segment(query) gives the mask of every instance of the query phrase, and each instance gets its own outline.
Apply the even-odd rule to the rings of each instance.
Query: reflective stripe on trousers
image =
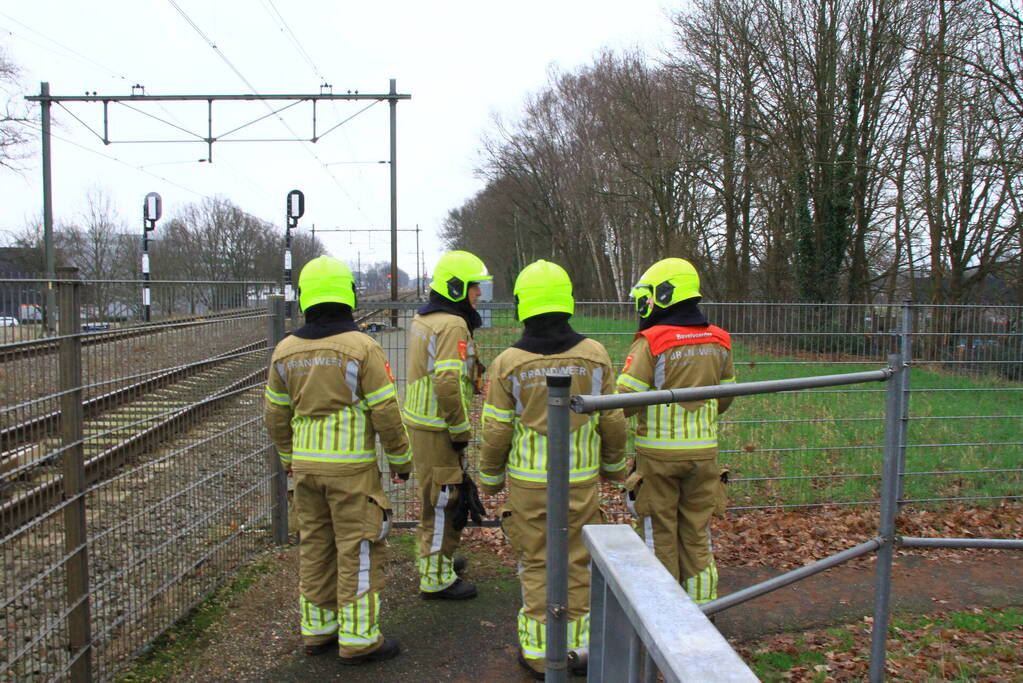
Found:
[[[458,577],[454,569],[453,559],[445,556],[439,552],[418,558],[418,566],[420,577],[420,590],[426,592],[437,592],[445,589],[455,583]]]
[[[380,598],[379,591],[369,591],[370,553],[370,541],[363,540],[360,552],[359,590],[363,593],[353,601],[343,604],[339,611],[317,606],[299,595],[301,632],[303,636],[337,635],[339,644],[358,647],[372,645],[381,638],[379,623]]]
[[[306,600],[301,594],[299,598],[301,632],[303,636],[332,635],[336,633],[338,629],[337,614],[334,610],[321,608]]]
[[[544,623],[525,615],[525,608],[520,608],[517,622],[520,645],[526,658],[535,659],[541,659],[545,657],[546,637],[546,627]],[[582,617],[568,622],[568,629],[567,648],[571,650],[587,646],[589,641],[590,618],[588,613]]]
[[[717,595],[718,573],[713,559],[705,569],[694,576],[682,581],[682,586],[695,603],[706,603],[717,599]]]

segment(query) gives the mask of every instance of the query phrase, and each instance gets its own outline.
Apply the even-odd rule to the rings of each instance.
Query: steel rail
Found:
[[[179,367],[131,384],[118,390],[111,391],[83,402],[84,419],[94,418],[103,411],[112,409],[136,398],[138,394],[151,392],[192,376],[216,364],[259,349],[265,346],[265,340],[259,340],[199,362]],[[45,438],[47,432],[59,428],[62,411],[56,410],[0,430],[0,459],[8,451],[23,445],[28,441]]]
[[[115,330],[79,333],[82,338],[82,346],[91,346],[154,334],[171,329],[184,329],[210,323],[236,319],[240,320],[265,317],[265,312],[248,309],[238,309],[230,311],[141,324]],[[43,339],[30,340],[0,344],[0,363],[54,353],[58,350],[60,336],[51,336]]]
[[[154,442],[162,440],[179,431],[198,413],[221,401],[232,397],[232,392],[245,388],[256,388],[265,377],[266,369],[261,367],[217,391],[213,396],[200,402],[187,405],[156,424],[87,459],[85,463],[85,484],[89,486],[102,479],[104,475],[145,450]],[[44,513],[62,501],[63,495],[63,478],[58,475],[0,504],[0,534],[5,534]]]

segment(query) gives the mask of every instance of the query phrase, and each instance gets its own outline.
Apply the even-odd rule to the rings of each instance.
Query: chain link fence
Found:
[[[912,362],[910,387],[903,399],[903,417],[909,421],[903,451],[902,503],[979,502],[1023,498],[1023,329],[1023,307],[994,306],[868,305],[769,303],[707,303],[700,306],[709,320],[731,332],[737,381],[746,382],[876,369],[885,365],[889,354],[900,350]],[[730,505],[734,509],[877,504],[883,434],[884,389],[869,386],[807,390],[738,399],[721,418],[719,461],[731,468]],[[615,302],[578,302],[571,322],[576,330],[605,344],[618,372],[636,333],[638,320],[631,304]],[[403,394],[406,372],[405,332],[419,303],[364,303],[363,316],[384,348]],[[489,365],[497,355],[520,337],[521,328],[511,303],[480,303],[484,326],[474,334],[483,362]],[[411,525],[418,516],[413,483],[390,490],[399,523]],[[474,403],[474,439],[469,449],[469,470],[476,471],[481,396]],[[617,490],[605,486],[604,501],[614,519],[625,516]],[[391,326],[392,311],[397,311],[397,327]]]
[[[285,329],[281,301],[267,309],[271,283],[169,283],[162,307],[159,281],[152,283],[153,322],[140,325],[138,308],[124,321],[88,304],[98,283],[63,284],[62,307],[49,330],[43,320],[25,322],[25,335],[0,339],[0,498],[3,637],[0,643],[0,680],[78,678],[86,670],[99,679],[111,679],[118,669],[225,579],[247,556],[282,538],[281,478],[262,423],[262,391],[269,348]],[[988,502],[1023,497],[1021,381],[1023,374],[1023,308],[709,303],[702,307],[710,320],[731,332],[738,381],[742,382],[878,369],[898,350],[911,360],[910,381],[903,396],[902,501],[925,505],[956,501]],[[878,504],[885,390],[865,385],[738,398],[722,419],[720,460],[732,468],[731,509],[771,507]],[[355,318],[384,348],[402,396],[407,373],[405,332],[420,302],[366,302]],[[636,332],[636,315],[628,303],[580,302],[572,322],[577,330],[605,344],[618,371]],[[522,334],[511,303],[482,303],[485,326],[474,335],[486,365]],[[396,521],[410,527],[418,517],[414,481],[390,490]],[[46,282],[0,281],[0,302],[29,300]],[[475,440],[469,448],[469,470],[476,471],[482,395],[474,400]],[[605,486],[603,494],[611,516],[621,520],[620,492]]]
[[[47,329],[43,320],[26,319],[23,338],[0,343],[0,390],[5,398],[0,411],[0,542],[2,597],[0,651],[0,680],[111,679],[117,670],[223,581],[245,559],[268,545],[272,507],[271,479],[277,467],[260,418],[268,350],[267,283],[173,283],[175,300],[148,324],[137,324],[134,312],[122,320],[114,307],[97,308],[89,302],[108,300],[109,293],[95,294],[111,282],[76,282],[72,271],[61,272],[55,329]],[[29,301],[32,283],[4,281],[0,291]],[[205,304],[193,306],[184,292],[204,292]],[[119,283],[137,290],[141,283]]]

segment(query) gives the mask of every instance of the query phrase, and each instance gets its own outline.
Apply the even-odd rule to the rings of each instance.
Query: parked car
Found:
[[[10,316],[0,316],[0,327],[14,326],[18,326],[21,324],[17,318]]]

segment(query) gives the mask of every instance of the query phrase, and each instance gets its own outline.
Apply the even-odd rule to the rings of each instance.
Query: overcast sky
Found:
[[[527,95],[544,87],[551,67],[569,71],[592,61],[600,50],[639,48],[655,58],[671,39],[668,14],[685,0],[566,0],[379,2],[280,0],[43,0],[0,5],[0,48],[19,68],[24,94],[38,94],[40,81],[48,81],[53,95],[130,94],[132,84],[144,85],[146,94],[316,93],[326,81],[335,92],[385,93],[394,77],[398,91],[412,96],[397,107],[398,228],[419,228],[428,270],[443,249],[436,234],[447,213],[483,187],[475,175],[482,135],[491,128],[494,113],[509,121],[517,118]],[[73,220],[83,209],[87,191],[105,191],[132,230],[140,223],[142,197],[151,190],[163,195],[165,217],[206,195],[220,194],[253,214],[282,226],[286,192],[297,187],[306,194],[306,213],[299,228],[389,228],[389,215],[389,158],[388,105],[341,101],[317,106],[317,130],[321,132],[348,117],[355,117],[315,144],[293,142],[224,142],[213,145],[213,163],[208,163],[205,143],[102,144],[103,110],[100,104],[72,103],[54,108],[53,175],[54,212],[57,220]],[[268,117],[228,138],[311,137],[313,108],[307,102],[282,113],[283,123],[260,102],[213,106],[213,133],[218,136],[256,118]],[[41,215],[40,152],[35,142],[20,174],[0,169],[0,229],[17,229]],[[109,105],[109,133],[112,140],[191,138],[188,134],[119,105]],[[390,260],[387,233],[322,233],[329,252],[352,263]],[[147,105],[145,113],[205,136],[208,115],[205,103]],[[399,266],[415,274],[415,233],[399,234]]]

